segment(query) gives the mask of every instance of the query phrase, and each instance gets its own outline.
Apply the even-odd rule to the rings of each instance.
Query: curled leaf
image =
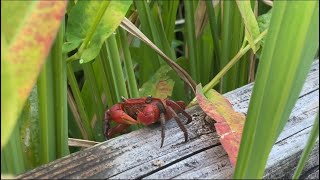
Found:
[[[228,154],[232,166],[235,166],[240,145],[242,132],[245,120],[245,116],[242,114],[235,111],[234,110],[230,102],[223,96],[213,89],[209,90],[206,94],[208,98],[205,97],[203,93],[201,83],[196,88],[196,97],[199,104],[203,111],[214,120],[217,122],[214,125],[216,129],[217,133],[220,137],[220,141],[222,145]]]

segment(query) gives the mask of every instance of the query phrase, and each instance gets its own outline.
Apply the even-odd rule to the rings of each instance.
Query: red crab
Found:
[[[114,105],[105,112],[104,133],[105,137],[108,139],[118,133],[123,131],[131,125],[136,124],[142,124],[147,126],[152,124],[160,120],[161,124],[161,148],[163,145],[165,135],[164,128],[165,121],[170,119],[173,117],[176,121],[180,128],[184,132],[185,142],[188,138],[188,134],[186,129],[178,117],[176,113],[181,113],[188,118],[187,124],[191,122],[192,118],[189,114],[184,111],[185,107],[185,103],[182,101],[173,101],[169,99],[163,99],[153,98],[152,96],[148,96],[148,97],[127,99],[122,96],[122,102],[118,103]],[[113,120],[119,124],[115,127],[110,129],[110,121]]]

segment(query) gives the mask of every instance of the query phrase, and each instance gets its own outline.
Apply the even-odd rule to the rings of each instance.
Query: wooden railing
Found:
[[[160,149],[160,126],[157,124],[115,138],[57,160],[16,177],[19,178],[93,178],[116,179],[170,179],[174,178],[183,179],[189,179],[193,178],[202,179],[208,178],[213,179],[217,178],[221,179],[232,178],[233,171],[226,153],[219,142],[219,138],[213,127],[212,121],[208,121],[205,115],[198,106],[186,110],[193,118],[192,123],[186,125],[189,135],[189,141],[185,143],[183,134],[180,130],[175,121],[168,121],[166,125],[166,134],[164,146]],[[291,178],[298,162],[302,151],[306,143],[319,106],[319,63],[318,60],[314,62],[299,98],[292,112],[289,120],[273,148],[269,156],[265,173],[265,178]],[[253,86],[253,83],[223,95],[232,103],[235,110],[246,114]],[[318,140],[305,167],[301,178],[319,178],[319,144]],[[183,116],[179,116],[184,120],[186,120]]]

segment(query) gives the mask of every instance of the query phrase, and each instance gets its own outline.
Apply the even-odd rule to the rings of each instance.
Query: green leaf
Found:
[[[111,35],[120,24],[122,20],[127,12],[132,2],[131,0],[123,0],[121,1],[110,1],[104,14],[97,26],[96,29],[91,29],[97,17],[97,13],[99,9],[104,1],[78,1],[75,6],[71,9],[69,17],[67,24],[67,29],[66,36],[67,42],[64,46],[64,50],[70,50],[74,49],[80,45],[79,42],[82,42],[86,37],[88,33],[93,33],[90,30],[94,31],[89,43],[82,53],[81,57],[84,63],[93,60],[98,54],[104,41]]]
[[[1,116],[6,117],[1,120],[1,148],[5,145],[11,133],[19,115],[30,93],[32,88],[35,83],[49,51],[58,29],[62,18],[64,14],[67,3],[66,1],[35,1],[31,3],[24,3],[22,2],[12,3],[12,1],[1,1],[1,10],[5,10],[5,7],[10,9],[1,13],[1,19],[6,25],[10,25],[9,20],[19,24],[15,24],[11,27],[5,27],[1,31],[1,38],[6,39],[1,41],[2,46],[5,43],[7,47],[1,56],[1,70],[5,69],[7,71],[2,73],[0,78],[10,85],[5,84],[3,90],[5,94],[1,99]],[[21,20],[22,16],[25,19]]]
[[[267,29],[269,28],[271,16],[272,16],[272,10],[271,8],[268,12],[262,15],[258,16],[257,20],[260,31],[261,32],[262,32]],[[260,43],[261,46],[264,46],[265,37],[264,39],[263,37]],[[261,53],[261,49],[260,48],[258,52],[260,51]]]
[[[259,48],[259,44],[256,45],[253,41],[255,40],[260,33],[259,31],[259,27],[256,19],[251,7],[251,2],[249,1],[240,1],[238,0],[236,1],[242,17],[243,21],[245,25],[245,37],[248,42],[253,50],[254,54]]]
[[[235,179],[258,179],[262,178],[268,158],[270,152],[276,140],[286,123],[298,97],[310,68],[315,54],[319,46],[319,1],[297,1],[293,2],[283,1],[274,1],[273,13],[265,44],[257,72],[257,76],[253,90],[249,106],[246,123],[245,124],[238,158],[234,176]]]
[[[150,95],[151,95],[156,98],[160,98],[163,99],[169,97],[167,96],[171,96],[173,88],[175,82],[172,79],[168,78],[170,77],[166,74],[171,70],[169,66],[166,65],[162,65],[152,77],[150,80],[143,84],[141,88],[139,90],[140,96],[144,97]]]

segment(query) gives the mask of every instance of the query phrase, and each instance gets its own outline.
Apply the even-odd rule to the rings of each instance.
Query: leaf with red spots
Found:
[[[30,1],[26,2],[22,1],[1,1],[1,81],[1,148],[5,145],[9,137],[26,100],[30,94],[31,90],[35,83],[51,47],[53,40],[54,40],[61,21],[64,16],[67,3],[67,1]]]
[[[207,97],[205,97],[203,93],[201,83],[196,88],[196,97],[199,104],[203,111],[215,121],[216,121],[215,126],[217,133],[220,137],[220,141],[222,145],[228,154],[232,166],[235,166],[239,149],[242,132],[245,120],[245,116],[242,114],[235,111],[234,110],[230,102],[223,96],[216,91],[212,89],[206,93]]]
[[[175,82],[166,74],[171,70],[169,66],[165,65],[158,69],[157,71],[147,82],[142,85],[141,89],[139,89],[141,97],[142,96],[146,96],[151,95],[156,98],[160,98],[163,99],[169,97],[167,96],[171,96],[173,88]]]

